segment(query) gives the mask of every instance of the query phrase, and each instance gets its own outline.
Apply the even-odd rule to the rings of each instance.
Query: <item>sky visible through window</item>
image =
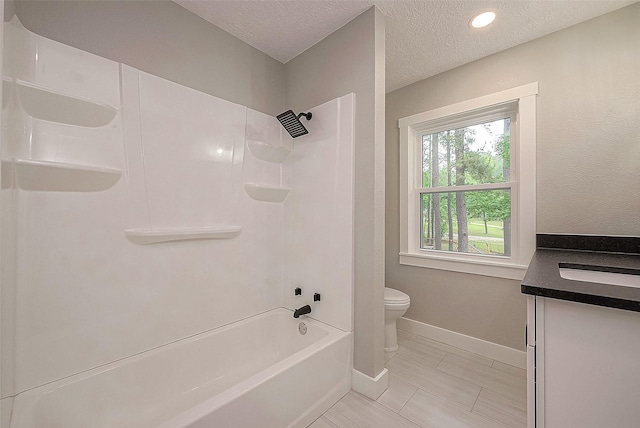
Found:
[[[475,142],[471,143],[469,148],[473,151],[484,151],[489,152],[493,155],[496,154],[494,146],[492,143],[495,141],[496,136],[502,135],[504,132],[504,120],[498,120],[487,123],[469,127],[467,128],[475,132]]]

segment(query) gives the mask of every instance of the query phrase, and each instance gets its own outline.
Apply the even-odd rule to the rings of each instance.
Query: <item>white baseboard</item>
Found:
[[[402,317],[397,320],[397,328],[406,331],[468,351],[495,360],[524,369],[526,369],[526,352],[518,350],[494,343],[424,323],[406,318]]]
[[[352,389],[357,392],[364,395],[373,400],[377,400],[388,387],[388,371],[385,367],[375,378],[372,378],[355,369],[352,372]]]

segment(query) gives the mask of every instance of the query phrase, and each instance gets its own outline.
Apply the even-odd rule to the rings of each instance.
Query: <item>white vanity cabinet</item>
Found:
[[[528,419],[528,427],[567,428],[589,428],[640,427],[640,312],[552,298],[529,295],[527,307]]]

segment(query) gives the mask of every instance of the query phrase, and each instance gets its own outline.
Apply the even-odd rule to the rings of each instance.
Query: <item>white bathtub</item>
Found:
[[[142,428],[146,427],[173,428],[181,427],[264,428],[305,427],[349,391],[351,383],[352,335],[305,317],[294,319],[290,310],[277,309],[272,311],[110,364],[24,392],[16,397],[10,428]],[[307,333],[303,336],[298,329],[300,322],[306,323]]]

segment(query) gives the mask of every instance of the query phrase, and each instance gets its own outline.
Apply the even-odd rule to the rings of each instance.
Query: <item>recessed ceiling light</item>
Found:
[[[471,28],[481,28],[485,27],[493,22],[496,16],[495,12],[485,12],[476,16],[471,20],[469,24]]]

